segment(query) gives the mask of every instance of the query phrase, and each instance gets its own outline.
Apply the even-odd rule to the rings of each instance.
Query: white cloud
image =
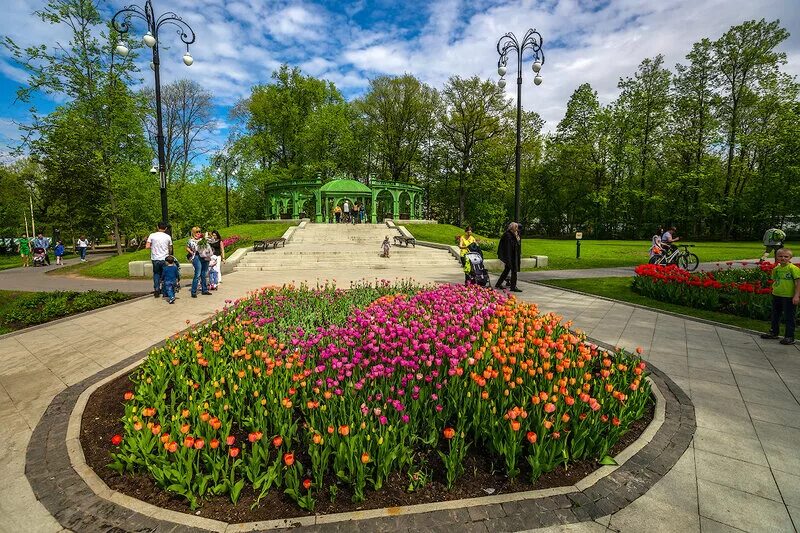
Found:
[[[163,83],[184,77],[194,80],[214,93],[216,105],[229,106],[248,94],[254,84],[270,82],[270,74],[283,63],[300,66],[305,73],[333,81],[348,97],[362,94],[372,76],[410,73],[439,88],[453,75],[496,79],[497,39],[509,30],[521,37],[530,26],[538,29],[544,38],[546,61],[543,71],[544,84],[534,88],[529,57],[525,57],[523,107],[539,112],[552,130],[563,115],[568,98],[580,83],[589,82],[606,104],[618,95],[617,83],[620,77],[632,76],[641,60],[663,52],[668,68],[683,60],[693,43],[704,37],[716,38],[733,25],[749,19],[779,19],[789,31],[800,29],[800,10],[783,0],[613,0],[607,3],[597,0],[496,0],[488,3],[475,0],[438,0],[406,2],[354,0],[323,5],[312,0],[158,0],[156,9],[180,13],[197,33],[197,41],[190,47],[196,63],[188,70],[180,60],[184,47],[168,25],[161,36]],[[24,45],[67,40],[66,30],[41,23],[30,12],[45,5],[45,0],[5,0],[0,35],[8,35]],[[788,58],[787,72],[800,75],[800,30],[781,46]],[[0,49],[0,74],[18,82],[26,79],[23,73],[9,64],[7,52]],[[100,3],[107,17],[131,0],[111,0],[109,5]],[[154,83],[146,60],[141,60],[143,84]],[[508,73],[508,95],[515,96],[515,68]],[[132,33],[140,35],[144,27],[138,22]],[[414,28],[403,24],[406,20],[416,20]],[[4,95],[10,104],[14,95]]]

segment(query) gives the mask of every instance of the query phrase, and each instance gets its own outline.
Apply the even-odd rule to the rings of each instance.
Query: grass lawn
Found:
[[[523,239],[523,257],[538,255],[548,256],[549,262],[547,269],[571,269],[633,266],[648,262],[650,241],[616,240],[583,240],[581,246],[581,259],[576,259],[576,244],[574,240],[540,239]],[[712,262],[733,260],[752,259],[760,257],[764,249],[762,242],[692,242],[686,239],[687,243],[696,245],[691,250],[697,254],[702,262]],[[421,224],[405,223],[406,228],[419,240],[453,245],[456,236],[463,234],[463,230],[451,225],[443,224]],[[491,239],[476,235],[477,239],[493,242],[495,250],[499,238]],[[496,252],[484,252],[485,258],[497,258]]]
[[[113,256],[101,261],[78,264],[52,271],[51,274],[58,275],[79,274],[83,276],[99,278],[128,278],[128,262],[133,261],[150,260],[150,250],[142,249],[117,256]],[[239,241],[225,251],[227,257],[238,248],[250,246],[254,240],[280,237],[293,224],[283,223],[256,223],[235,225],[220,231],[224,239],[236,235],[242,237]],[[174,253],[178,259],[185,262],[185,248],[188,238],[182,238],[174,242]]]
[[[115,291],[96,291],[76,292],[72,291],[54,292],[36,292],[0,291],[0,335],[79,313],[99,308],[136,297],[137,296]]]
[[[768,327],[767,322],[720,312],[709,311],[662,302],[645,297],[634,292],[631,287],[631,278],[611,277],[605,278],[590,278],[559,280],[547,280],[539,283],[551,286],[569,289],[644,306],[658,310],[662,310],[758,331],[766,331]]]

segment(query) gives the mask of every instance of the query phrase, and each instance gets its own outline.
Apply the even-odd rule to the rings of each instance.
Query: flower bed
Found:
[[[641,359],[625,352],[607,353],[585,343],[553,314],[540,315],[535,307],[491,290],[454,286],[426,287],[381,285],[347,290],[294,288],[264,289],[222,311],[214,320],[154,349],[135,375],[133,388],[124,394],[125,413],[120,434],[109,436],[118,447],[110,466],[121,472],[148,472],[159,486],[185,498],[193,508],[210,495],[227,495],[235,504],[246,487],[257,495],[254,505],[271,492],[284,493],[302,509],[313,510],[321,490],[333,499],[343,487],[355,502],[364,500],[367,489],[379,491],[390,476],[406,473],[411,484],[427,482],[418,457],[435,452],[442,461],[442,482],[451,488],[463,473],[466,452],[479,450],[510,478],[522,475],[531,480],[568,461],[603,458],[646,409],[650,395]]]
[[[702,272],[690,273],[673,265],[666,266],[647,264],[636,266],[632,287],[634,291],[644,296],[666,302],[697,308],[728,313],[759,319],[769,319],[771,310],[771,274],[776,264],[769,262],[762,262],[755,268],[735,268],[723,269],[713,272]],[[728,266],[734,264],[729,261]]]

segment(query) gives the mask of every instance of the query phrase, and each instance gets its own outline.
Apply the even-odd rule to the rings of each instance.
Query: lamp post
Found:
[[[214,157],[213,164],[217,166],[217,171],[223,174],[225,183],[225,201],[226,223],[226,227],[230,227],[229,212],[229,189],[228,182],[230,173],[235,171],[236,163],[232,155],[230,155],[225,152],[220,152]]]
[[[520,176],[521,154],[521,98],[523,53],[527,50],[531,50],[534,61],[532,68],[535,75],[534,84],[538,86],[542,83],[542,78],[539,73],[545,60],[542,48],[543,41],[540,33],[530,28],[520,42],[512,32],[507,33],[498,40],[497,49],[499,55],[498,66],[498,73],[501,78],[498,82],[498,86],[503,89],[506,85],[505,76],[510,53],[516,51],[517,59],[517,100],[515,168],[515,221],[521,224],[520,207]]]
[[[152,49],[152,60],[151,67],[154,71],[155,85],[157,139],[158,161],[158,171],[160,178],[160,193],[162,217],[162,222],[167,223],[168,215],[166,186],[167,182],[161,99],[159,45],[159,31],[166,25],[171,25],[178,28],[177,32],[181,40],[186,46],[186,51],[183,56],[183,61],[186,66],[193,65],[193,59],[189,51],[189,45],[195,42],[195,34],[191,27],[175,13],[170,10],[159,17],[155,16],[151,0],[146,0],[144,8],[134,5],[126,6],[115,14],[112,19],[112,25],[119,34],[126,34],[130,29],[130,20],[132,16],[145,21],[147,25],[147,33],[143,36],[143,41],[146,46]],[[125,42],[121,40],[116,47],[116,51],[124,57],[128,55],[129,49]]]

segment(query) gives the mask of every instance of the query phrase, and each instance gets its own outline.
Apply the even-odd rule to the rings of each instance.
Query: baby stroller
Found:
[[[46,252],[44,248],[40,247],[34,247],[33,250],[33,267],[40,266],[46,266]]]
[[[482,253],[479,247],[475,242],[469,245],[467,254],[464,255],[465,261],[464,269],[465,275],[465,284],[476,284],[482,287],[486,287],[490,284],[490,280],[488,271],[485,267]]]

